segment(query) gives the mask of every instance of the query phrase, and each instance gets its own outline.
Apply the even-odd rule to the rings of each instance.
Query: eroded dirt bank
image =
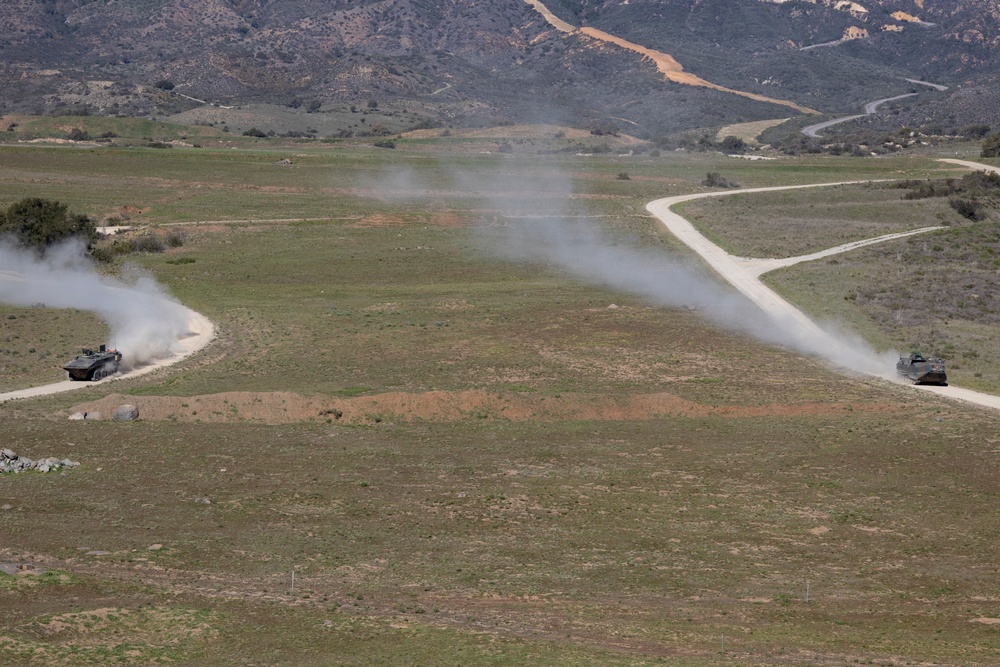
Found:
[[[318,395],[303,395],[291,392],[233,392],[187,397],[110,395],[98,400],[74,406],[70,411],[108,418],[122,404],[137,405],[141,420],[191,422],[256,422],[268,424],[313,423],[372,424],[385,421],[402,422],[451,422],[471,419],[624,421],[653,419],[671,416],[690,417],[730,417],[832,415],[848,412],[897,412],[904,407],[894,403],[847,402],[829,403],[784,403],[759,406],[708,406],[687,400],[668,392],[613,396],[563,393],[558,396],[492,393],[480,390],[461,391],[397,392],[347,398]]]

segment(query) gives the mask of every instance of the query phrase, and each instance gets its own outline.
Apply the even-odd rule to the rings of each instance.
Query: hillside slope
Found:
[[[174,0],[115,3],[93,0],[23,0],[0,5],[0,85],[3,91],[0,111],[165,115],[198,103],[190,98],[227,103],[263,102],[285,104],[300,98],[328,105],[380,100],[407,100],[432,122],[470,124],[541,119],[595,125],[624,121],[641,134],[652,135],[687,128],[774,117],[788,111],[769,103],[663,80],[653,63],[634,50],[556,29],[525,0],[437,3],[426,0]],[[748,0],[633,0],[627,3],[598,0],[553,0],[545,5],[568,23],[674,56],[686,72],[722,87],[832,113],[847,110],[887,92],[907,92],[902,77],[973,83],[997,64],[1000,0],[890,0],[861,3]]]

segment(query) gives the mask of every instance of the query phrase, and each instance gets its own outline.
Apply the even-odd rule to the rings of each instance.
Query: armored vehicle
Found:
[[[97,352],[90,349],[83,349],[82,354],[77,356],[63,367],[68,373],[70,380],[83,381],[96,381],[113,374],[119,370],[122,354],[116,350],[109,350],[102,344]]]
[[[915,384],[934,384],[944,386],[948,385],[944,362],[941,358],[927,359],[917,351],[906,357],[901,357],[896,365],[898,375],[907,378]]]

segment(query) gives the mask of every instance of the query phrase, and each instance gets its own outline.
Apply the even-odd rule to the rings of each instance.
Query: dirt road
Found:
[[[614,44],[619,47],[639,54],[651,60],[666,79],[676,83],[706,88],[737,95],[757,101],[789,107],[804,114],[819,114],[816,110],[803,106],[788,100],[773,98],[758,94],[729,88],[713,83],[684,70],[683,66],[673,56],[633,43],[611,34],[591,27],[578,28],[560,19],[547,8],[541,0],[524,0],[545,18],[548,23],[561,32],[568,34],[581,34],[602,42]]]
[[[873,101],[866,104],[864,108],[864,113],[834,119],[802,128],[801,132],[807,136],[814,138],[820,138],[819,132],[834,125],[844,123],[868,115],[876,113],[880,106],[889,102],[910,97],[917,95],[917,93],[910,93]]]
[[[664,198],[649,203],[646,208],[665,225],[667,229],[697,253],[723,278],[773,317],[779,327],[785,328],[796,347],[860,373],[895,380],[895,370],[889,355],[876,355],[860,352],[851,342],[820,327],[797,308],[761,282],[758,275],[775,268],[851,250],[861,246],[902,236],[930,231],[935,228],[926,228],[852,243],[797,258],[770,260],[734,257],[706,238],[689,222],[671,209],[675,204],[705,197],[829,186],[846,184],[842,182],[799,186],[788,186],[693,194]],[[1000,409],[1000,397],[953,386],[942,387],[907,385],[913,388],[995,409]],[[999,168],[958,160],[946,160],[974,169],[983,167],[996,172]]]
[[[117,381],[121,379],[141,376],[174,364],[202,349],[215,337],[215,327],[209,319],[193,310],[188,309],[187,335],[177,341],[176,351],[172,356],[139,366],[122,375],[112,376],[96,382],[85,382],[65,380],[50,384],[0,394],[0,403],[11,400],[38,397],[76,390]],[[0,281],[13,279],[7,272],[0,272]]]

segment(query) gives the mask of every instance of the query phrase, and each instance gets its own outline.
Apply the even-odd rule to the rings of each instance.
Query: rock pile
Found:
[[[79,466],[80,464],[69,459],[59,459],[52,457],[36,460],[20,456],[10,449],[1,449],[0,454],[0,473],[18,473],[29,470],[34,470],[45,473],[63,468],[74,468]]]

